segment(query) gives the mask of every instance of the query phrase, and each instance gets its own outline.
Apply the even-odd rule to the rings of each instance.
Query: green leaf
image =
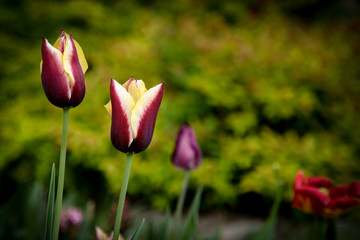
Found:
[[[136,240],[139,236],[142,228],[145,221],[145,219],[142,220],[142,221],[135,232],[131,239],[132,240]]]
[[[278,188],[276,194],[274,202],[270,211],[270,214],[262,229],[258,232],[253,235],[251,239],[254,240],[270,240],[274,239],[275,230],[277,222],[278,212],[280,204],[282,199],[283,191],[283,187],[282,183],[278,182]]]
[[[193,200],[188,214],[185,221],[183,229],[180,232],[180,239],[184,239],[188,240],[194,238],[194,234],[196,230],[198,221],[198,217],[201,199],[202,192],[203,188],[203,185],[202,185],[198,187],[197,191]]]
[[[169,228],[171,217],[170,209],[168,208],[167,207],[165,218],[159,225],[159,228],[157,232],[158,234],[157,239],[162,240],[167,240],[169,236]]]
[[[55,191],[55,164],[53,163],[52,167],[49,190],[47,207],[46,216],[45,231],[44,236],[44,240],[51,240],[53,224],[54,207]]]

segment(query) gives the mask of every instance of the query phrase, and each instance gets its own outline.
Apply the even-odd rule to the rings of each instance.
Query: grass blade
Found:
[[[197,190],[194,198],[191,205],[182,230],[180,233],[180,239],[184,239],[188,240],[193,238],[197,227],[199,210],[200,206],[201,198],[203,188],[202,184],[201,186],[199,186]]]
[[[53,162],[50,180],[50,184],[49,188],[48,199],[46,215],[45,230],[44,236],[44,240],[51,240],[53,226],[54,212],[55,189],[55,165]]]
[[[145,219],[142,220],[142,221],[135,232],[131,239],[132,240],[137,240],[138,236],[139,238],[140,233],[145,221]]]

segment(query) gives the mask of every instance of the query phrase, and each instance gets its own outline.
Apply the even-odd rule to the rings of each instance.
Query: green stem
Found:
[[[69,118],[69,109],[64,108],[63,111],[63,120],[62,139],[60,155],[59,171],[58,180],[57,194],[56,197],[55,209],[54,224],[53,229],[52,240],[57,240],[59,234],[60,220],[62,204],[63,193],[64,183],[65,170],[66,156],[67,134]]]
[[[182,214],[184,202],[186,194],[186,192],[190,176],[190,171],[185,171],[182,188],[181,191],[177,204],[175,214],[175,219],[176,227],[178,227],[180,225]]]
[[[127,154],[124,175],[121,189],[119,199],[117,211],[115,223],[114,230],[113,240],[118,240],[119,235],[120,231],[122,217],[123,213],[123,209],[126,195],[129,179],[131,167],[133,156],[133,154]]]

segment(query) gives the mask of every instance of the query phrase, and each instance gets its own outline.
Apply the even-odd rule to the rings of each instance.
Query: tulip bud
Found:
[[[115,148],[124,153],[138,153],[144,151],[151,142],[155,125],[157,115],[163,95],[163,87],[164,83],[162,83],[148,90],[147,90],[143,81],[141,80],[136,80],[132,77],[121,86],[116,80],[111,79],[110,92],[111,100],[105,107],[109,114],[112,120],[111,129],[111,139]]]
[[[80,104],[84,97],[85,93],[85,89],[84,74],[88,67],[87,63],[82,50],[80,46],[74,39],[63,30],[60,36],[53,46],[43,37],[42,49],[42,58],[43,60],[40,65],[41,76],[43,88],[48,99],[51,103],[58,107],[65,108],[74,107]]]
[[[172,162],[175,166],[184,170],[191,170],[196,169],[199,165],[202,159],[202,153],[200,148],[197,142],[195,134],[192,128],[188,124],[184,124],[181,128],[178,134],[174,151],[172,155]]]

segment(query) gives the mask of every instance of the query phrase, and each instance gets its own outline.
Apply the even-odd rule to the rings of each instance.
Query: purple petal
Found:
[[[79,60],[75,45],[71,35],[70,35],[65,48],[64,53],[64,63],[65,69],[73,80],[71,88],[72,92],[71,95],[71,107],[75,107],[81,103],[84,97],[85,93],[85,85],[83,72]]]
[[[132,123],[134,130],[134,140],[130,147],[132,152],[137,153],[144,151],[148,146],[152,140],[156,119],[159,108],[162,100],[164,83],[162,83],[148,90],[139,100],[134,110],[133,109]]]
[[[130,102],[132,99],[131,97],[122,86],[113,79],[111,79],[110,91],[112,111],[112,117],[111,115],[112,120],[111,129],[111,139],[114,147],[121,151],[125,153],[129,153],[130,149],[129,147],[132,141],[132,136],[130,120],[131,110],[132,109],[131,104],[135,104]]]
[[[66,73],[62,64],[62,55],[60,51],[49,44],[47,40],[43,37],[42,50],[42,57],[43,61],[41,75],[42,83],[44,91],[49,101],[56,106],[63,108],[64,107],[68,107],[71,96],[71,93],[69,87],[69,77],[67,73]]]

